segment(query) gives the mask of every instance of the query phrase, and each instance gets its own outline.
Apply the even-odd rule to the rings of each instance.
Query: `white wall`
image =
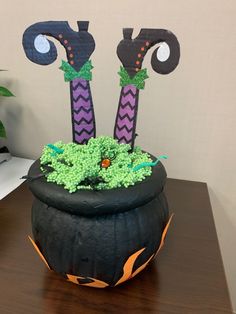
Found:
[[[167,153],[170,157],[166,164],[169,177],[207,182],[209,189],[221,248],[233,304],[236,310],[236,265],[235,261],[236,233],[236,163],[234,159],[236,154],[235,138],[236,130],[236,95],[235,91],[236,73],[235,53],[236,49],[236,2],[232,0],[223,1],[217,0],[178,0],[150,0],[145,2],[130,0],[113,1],[105,0],[72,0],[42,1],[23,0],[5,2],[0,21],[1,49],[1,61],[0,68],[7,68],[9,73],[0,72],[0,85],[5,84],[13,90],[17,98],[1,100],[0,116],[4,120],[8,133],[8,145],[14,154],[32,158],[38,157],[44,144],[58,140],[71,141],[69,89],[63,79],[63,74],[58,69],[61,59],[65,58],[64,49],[57,44],[60,57],[54,64],[46,67],[33,64],[26,59],[21,44],[22,34],[27,26],[39,21],[56,20],[68,20],[72,27],[76,27],[76,20],[90,20],[90,30],[96,41],[96,49],[92,57],[94,67],[92,87],[96,113],[98,134],[112,134],[119,93],[119,79],[117,74],[120,64],[116,54],[116,45],[121,39],[123,27],[134,27],[136,35],[141,27],[166,28],[176,33],[181,45],[181,61],[179,67],[171,74],[167,76],[158,75],[151,70],[150,61],[147,56],[145,65],[149,68],[149,79],[146,84],[146,89],[141,92],[139,115],[137,144],[155,154]]]

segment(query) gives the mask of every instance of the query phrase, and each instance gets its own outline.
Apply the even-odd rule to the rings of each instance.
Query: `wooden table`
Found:
[[[33,198],[25,183],[0,202],[0,314],[27,314],[44,313],[48,314],[99,313],[136,313],[176,313],[180,314],[198,313],[205,314],[232,313],[230,301],[210,203],[206,184],[197,182],[168,179],[166,191],[171,211],[175,213],[164,247],[155,260],[138,276],[124,284],[115,288],[99,289],[78,286],[66,281],[58,275],[48,270],[35,252],[26,236],[31,235],[30,216],[30,210]]]

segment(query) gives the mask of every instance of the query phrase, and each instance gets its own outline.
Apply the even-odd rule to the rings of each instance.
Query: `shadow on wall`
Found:
[[[214,208],[213,214],[216,227],[219,244],[226,274],[227,282],[229,288],[232,306],[234,310],[234,313],[236,313],[235,308],[236,310],[236,273],[234,272],[234,268],[236,253],[235,254],[236,240],[235,236],[236,232],[236,227],[232,220],[227,213],[227,208],[233,209],[230,204],[230,200],[223,196],[218,197],[219,193],[216,194],[211,187],[208,186],[212,208]],[[224,234],[224,236],[221,235]]]

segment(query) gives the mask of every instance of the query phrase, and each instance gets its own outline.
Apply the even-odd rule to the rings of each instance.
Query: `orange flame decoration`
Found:
[[[163,247],[165,238],[170,224],[173,216],[173,213],[170,218],[163,231],[160,244],[158,249],[156,253],[152,254],[148,260],[142,265],[133,272],[133,268],[134,264],[138,257],[146,248],[143,248],[139,250],[130,256],[125,263],[123,269],[123,274],[121,278],[116,282],[115,286],[116,286],[134,277],[135,276],[144,269],[151,260],[151,259],[155,257],[162,247]],[[69,274],[65,274],[67,275],[67,280],[76,284],[80,285],[93,287],[100,288],[104,288],[109,286],[110,285],[105,282],[94,278],[88,277],[83,277]],[[29,236],[29,238],[33,246],[40,257],[46,265],[48,269],[52,270],[51,269],[43,255],[36,244],[33,239]],[[85,283],[79,283],[79,279],[88,279],[92,281],[93,282]]]
[[[38,253],[40,257],[43,261],[49,270],[51,270],[51,269],[48,264],[46,260],[36,244],[33,239],[29,236],[28,237],[36,251]]]

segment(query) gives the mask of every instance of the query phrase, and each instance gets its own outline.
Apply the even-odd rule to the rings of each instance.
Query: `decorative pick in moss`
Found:
[[[119,74],[121,77],[120,82],[121,90],[115,123],[114,136],[118,141],[120,143],[130,144],[132,149],[133,149],[136,136],[136,127],[138,110],[139,90],[144,88],[144,82],[147,77],[146,69],[142,69],[142,64],[146,54],[150,48],[157,44],[157,47],[152,54],[151,60],[151,64],[154,71],[161,74],[167,74],[173,71],[178,64],[180,55],[180,50],[178,41],[175,35],[169,31],[164,29],[141,29],[140,32],[136,38],[132,38],[133,28],[125,28],[123,31],[123,37],[117,48],[117,54],[123,66],[120,70]],[[158,54],[161,42],[165,42],[170,51],[169,57],[165,60],[159,60]]]
[[[157,161],[151,162],[144,162],[138,165],[131,169],[134,171],[137,171],[145,167],[153,167],[157,165],[161,158],[162,159],[166,159],[169,157],[165,155],[163,155],[159,156],[156,160]]]
[[[92,97],[90,87],[90,81],[92,77],[91,72],[92,67],[91,62],[89,59],[95,48],[95,43],[93,37],[88,31],[89,22],[85,21],[81,21],[77,22],[79,30],[77,32],[70,28],[68,22],[64,21],[37,22],[26,29],[23,36],[23,45],[26,55],[32,62],[43,65],[47,65],[53,63],[57,58],[57,50],[55,44],[47,38],[50,36],[58,40],[65,49],[68,62],[62,61],[61,69],[64,71],[64,75],[65,81],[69,82],[70,87],[72,120],[73,142],[80,144],[86,144],[90,137],[95,137],[96,133],[95,121]]]
[[[65,151],[64,150],[59,148],[52,144],[47,144],[47,146],[53,150],[56,154],[61,154]]]

